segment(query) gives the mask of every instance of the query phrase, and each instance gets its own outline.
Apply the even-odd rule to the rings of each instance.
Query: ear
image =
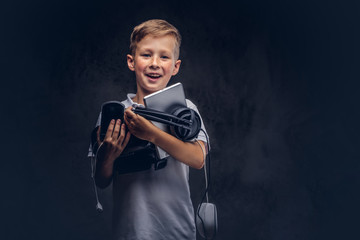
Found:
[[[135,67],[134,58],[131,54],[127,54],[127,61],[128,67],[131,71],[135,71]]]
[[[177,60],[175,63],[175,67],[173,71],[172,76],[176,75],[179,71],[180,66],[181,64],[181,60]]]

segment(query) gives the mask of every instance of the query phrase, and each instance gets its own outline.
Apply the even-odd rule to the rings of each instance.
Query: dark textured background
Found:
[[[126,67],[126,58],[131,30],[137,24],[151,18],[164,18],[179,28],[183,38],[181,53],[182,64],[180,72],[170,83],[181,81],[185,86],[186,95],[198,106],[210,134],[212,145],[212,178],[211,201],[217,204],[219,223],[218,239],[286,239],[290,240],[311,239],[356,239],[360,238],[358,218],[360,213],[359,140],[359,65],[360,61],[359,4],[355,1],[239,1],[235,4],[228,1],[209,2],[187,1],[182,2],[132,1],[125,3],[118,1],[35,1],[3,1],[1,9],[1,65],[3,138],[2,143],[2,205],[1,239],[53,239],[88,240],[109,239],[111,224],[111,190],[101,191],[100,196],[106,211],[100,215],[96,212],[89,162],[86,157],[90,132],[94,126],[101,103],[108,100],[123,100],[127,91],[135,91],[134,75]],[[202,171],[191,170],[191,184],[194,206],[198,204],[204,184]]]

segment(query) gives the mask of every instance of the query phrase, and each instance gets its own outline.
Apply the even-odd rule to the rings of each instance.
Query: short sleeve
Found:
[[[202,131],[200,131],[198,136],[197,139],[202,141],[208,143],[209,150],[210,148],[210,140],[209,140],[207,132],[201,116],[201,115],[198,110],[195,104],[190,101],[191,100],[186,99],[186,101],[187,107],[195,111],[199,114],[201,122],[201,127]]]

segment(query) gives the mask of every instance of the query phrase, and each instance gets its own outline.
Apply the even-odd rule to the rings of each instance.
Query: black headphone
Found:
[[[134,113],[138,114],[146,119],[162,123],[169,125],[172,134],[179,139],[183,141],[189,141],[195,138],[199,134],[201,127],[201,122],[199,114],[195,111],[189,108],[181,106],[176,106],[178,107],[173,107],[172,113],[170,114],[152,109],[140,107],[136,107],[132,109]],[[118,102],[111,101],[105,102],[102,106],[102,119],[106,118],[105,124],[107,125],[114,116],[123,120],[122,115],[124,111],[124,105]],[[97,134],[98,126],[91,133],[92,150],[96,154],[98,147],[97,138]],[[137,144],[144,145],[143,141],[135,141],[136,146]],[[101,135],[102,139],[106,131],[105,126],[102,130],[103,134]],[[104,112],[110,115],[108,116],[103,116]],[[134,137],[131,140],[132,144],[134,141]]]
[[[201,122],[200,117],[198,113],[192,109],[185,107],[175,107],[171,114],[166,113],[158,111],[153,109],[138,107],[132,109],[134,113],[138,114],[146,119],[162,123],[169,125],[171,129],[171,133],[179,139],[185,141],[189,141],[195,138],[199,134],[201,127]]]

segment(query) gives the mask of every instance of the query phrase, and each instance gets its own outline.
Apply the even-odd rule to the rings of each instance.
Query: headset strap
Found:
[[[196,138],[196,142],[198,143],[201,148],[204,158],[204,168],[203,166],[205,174],[203,175],[205,175],[205,179],[206,189],[208,188],[208,180],[207,176],[206,163],[206,153],[203,146],[200,143]],[[208,197],[208,193],[206,190],[206,198],[207,202],[209,202]]]

